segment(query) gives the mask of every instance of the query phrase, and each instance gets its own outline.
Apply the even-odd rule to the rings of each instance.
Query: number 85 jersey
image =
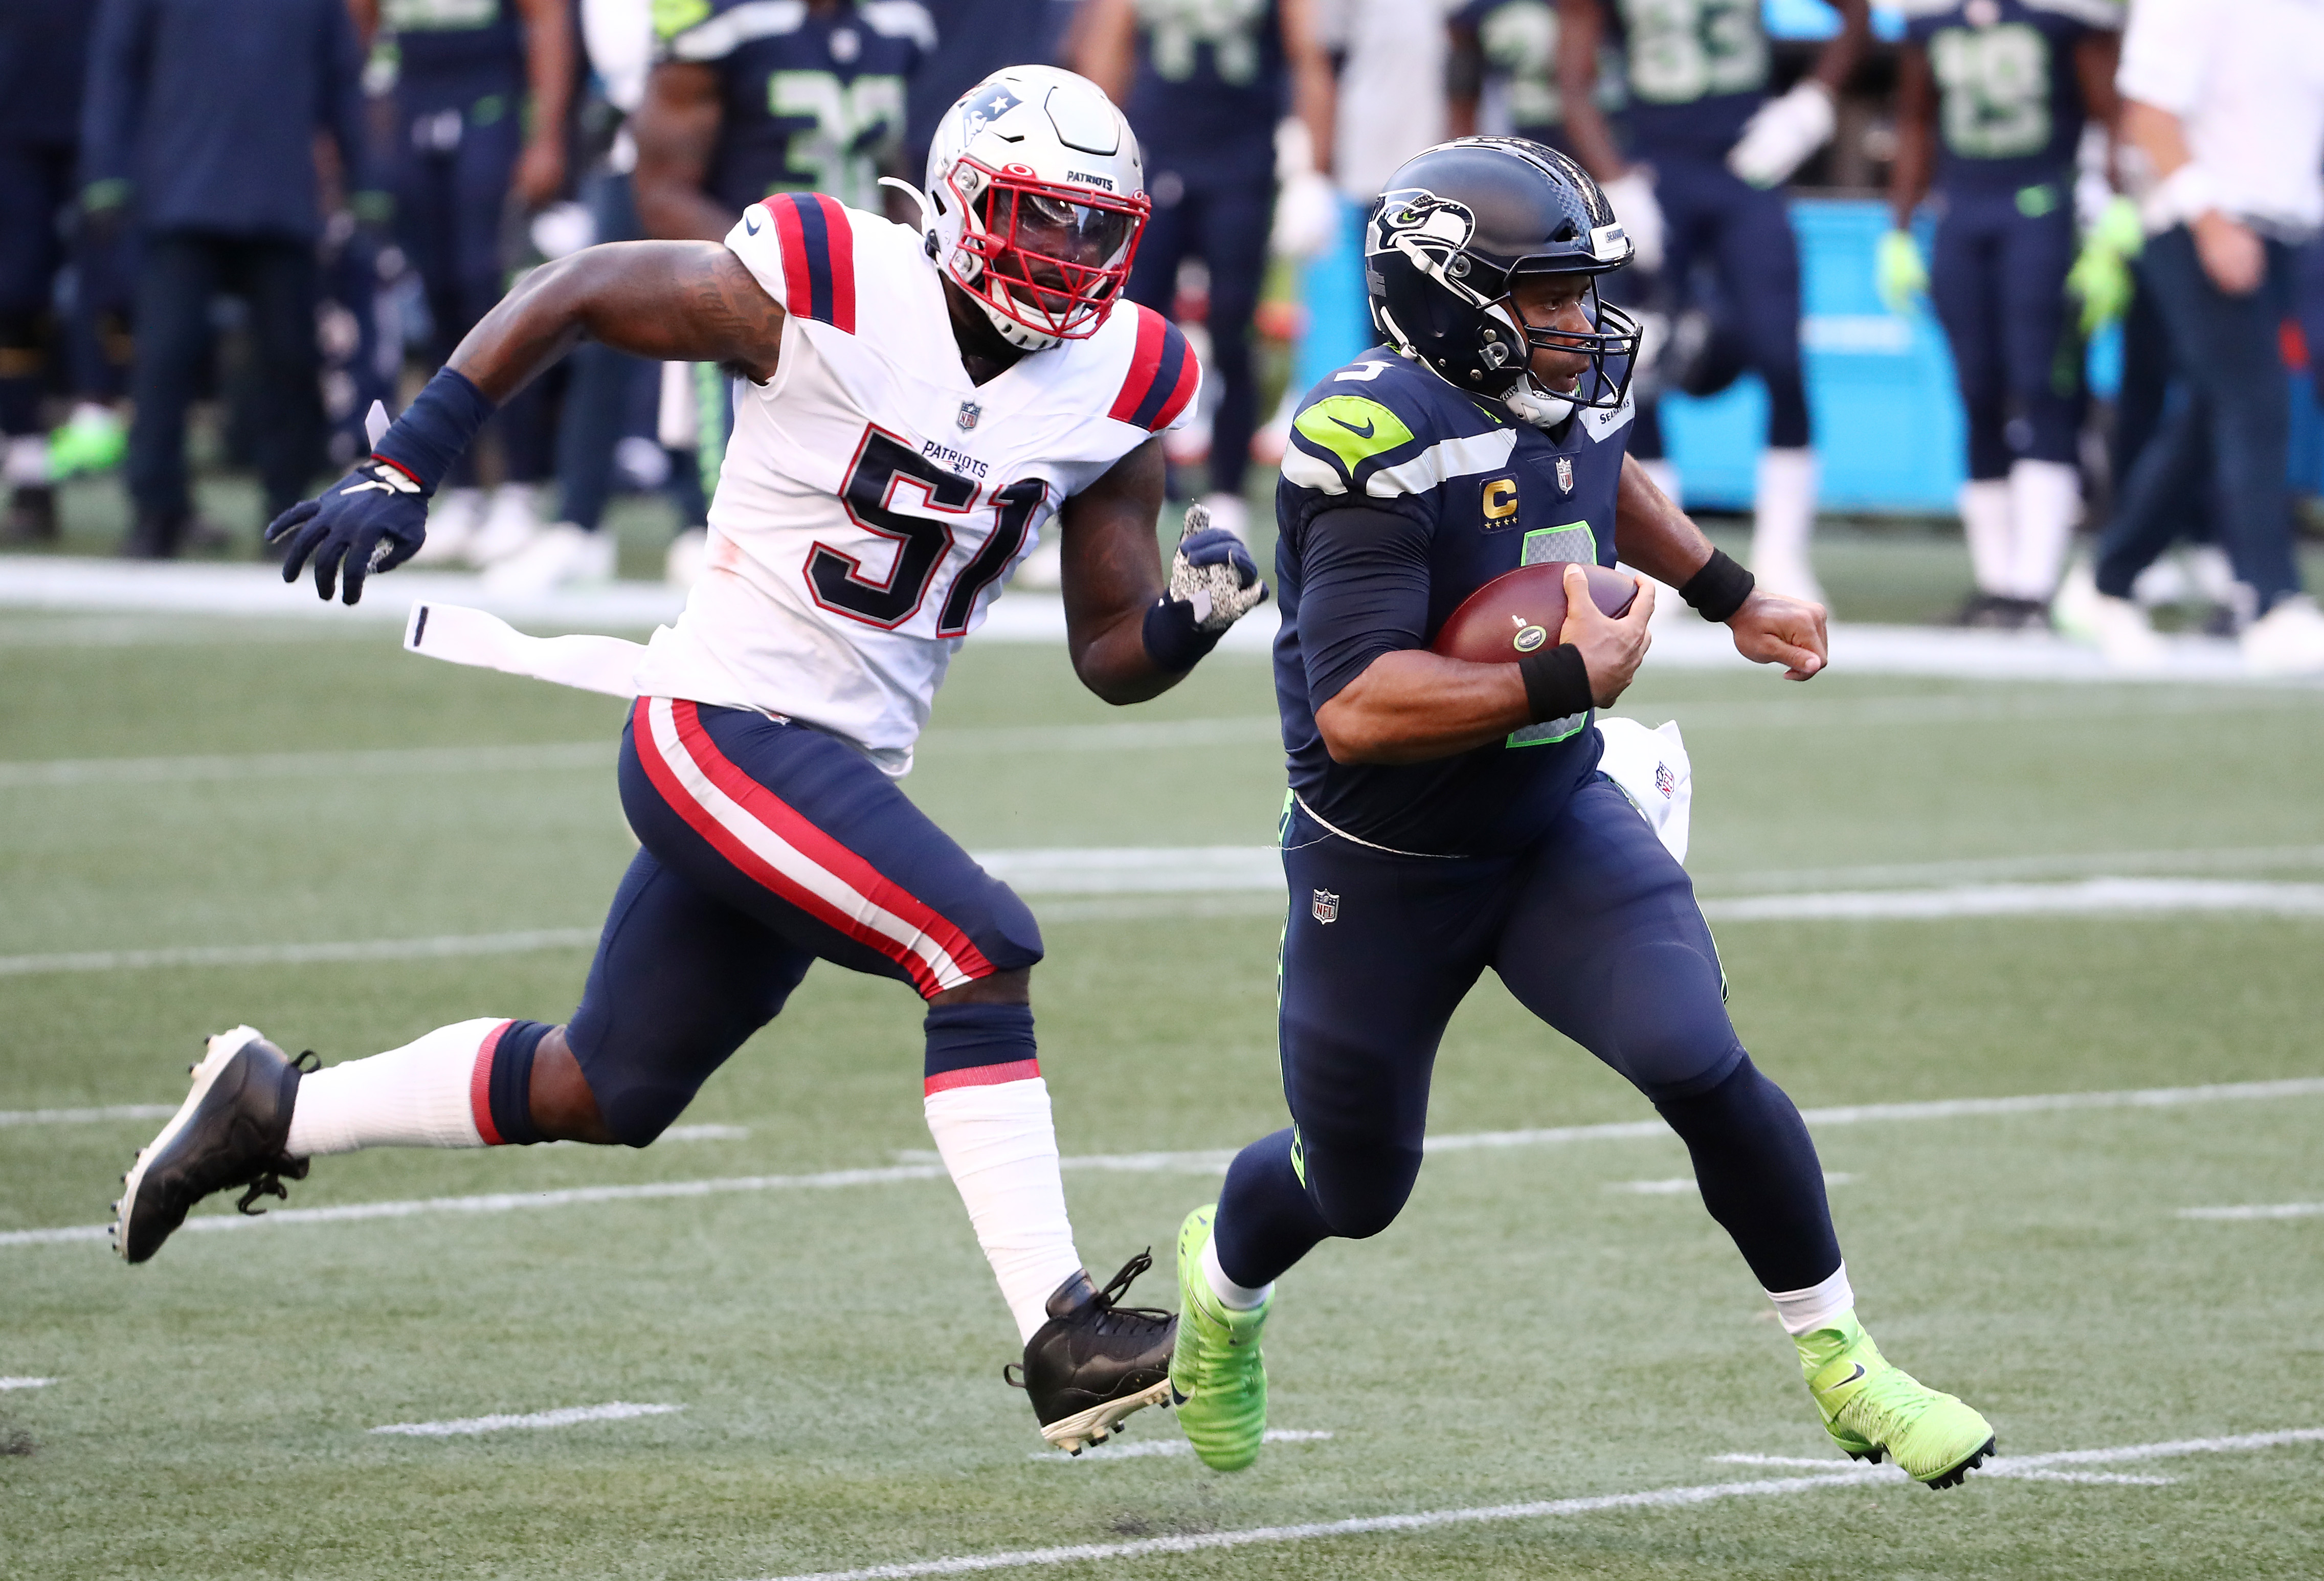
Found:
[[[846,738],[890,774],[902,775],[951,659],[1064,499],[1087,486],[1152,435],[1182,423],[1194,408],[1201,371],[1180,332],[1150,310],[1121,303],[1093,335],[1032,354],[981,385],[967,376],[953,333],[942,281],[918,233],[817,194],[787,194],[752,206],[724,243],[787,313],[776,373],[766,384],[737,383],[734,425],[709,513],[708,566],[676,625],[658,631],[634,679],[641,693],[775,713]]]

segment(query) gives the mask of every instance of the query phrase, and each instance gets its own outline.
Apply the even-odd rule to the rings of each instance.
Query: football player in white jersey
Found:
[[[1047,1440],[1076,1451],[1166,1393],[1176,1318],[1118,1304],[1142,1256],[1098,1290],[1074,1249],[1028,995],[1040,936],[1028,909],[915,809],[896,786],[950,658],[1053,513],[1062,519],[1068,646],[1084,684],[1115,704],[1167,690],[1267,592],[1239,539],[1194,522],[1166,578],[1153,538],[1164,492],[1160,434],[1191,409],[1201,374],[1176,329],[1119,298],[1148,208],[1137,143],[1117,108],[1087,80],[1052,68],[1016,68],[992,76],[957,103],[931,150],[921,229],[896,225],[818,195],[779,195],[751,208],[724,240],[599,245],[542,268],[490,314],[351,476],[271,527],[290,580],[311,558],[318,594],[356,601],[367,572],[393,569],[420,544],[428,498],[490,411],[585,336],[648,358],[722,363],[748,381],[710,516],[710,567],[679,620],[642,652],[620,764],[623,806],[641,846],[613,902],[579,1007],[564,1026],[486,1015],[438,1030],[401,1049],[318,1070],[244,1026],[210,1039],[189,1099],[125,1177],[115,1244],[132,1263],[149,1258],[201,1197],[239,1186],[243,1207],[306,1173],[312,1157],[380,1145],[458,1147],[558,1140],[645,1146],[678,1114],[710,1073],[770,1018],[816,958],[910,983],[927,1003],[925,1114],[1025,1342],[1022,1378]]]

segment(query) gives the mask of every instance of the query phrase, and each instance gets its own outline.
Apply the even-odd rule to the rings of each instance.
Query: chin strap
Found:
[[[1542,428],[1554,427],[1566,420],[1575,410],[1575,403],[1570,399],[1546,392],[1528,373],[1520,376],[1502,397],[1505,405],[1522,421]]]

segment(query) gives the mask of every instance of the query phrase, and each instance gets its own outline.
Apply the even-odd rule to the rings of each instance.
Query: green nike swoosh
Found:
[[[1370,439],[1375,434],[1375,424],[1369,419],[1361,428],[1335,416],[1330,420],[1360,439]]]

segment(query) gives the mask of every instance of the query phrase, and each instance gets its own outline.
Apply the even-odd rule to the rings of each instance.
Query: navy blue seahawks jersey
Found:
[[[2062,181],[2070,175],[2086,116],[2073,56],[2082,37],[2092,31],[2120,31],[2125,12],[2114,0],[1914,0],[1906,5],[1908,41],[1925,48],[1939,100],[1936,187],[1968,191],[2009,190]]]
[[[97,9],[87,0],[11,0],[0,8],[0,141],[70,145],[78,141],[90,37]]]
[[[1583,411],[1552,430],[1536,428],[1394,353],[1376,349],[1325,379],[1306,395],[1296,418],[1277,492],[1277,580],[1282,622],[1275,650],[1277,688],[1292,789],[1314,816],[1349,836],[1395,850],[1437,855],[1487,854],[1515,849],[1538,835],[1595,768],[1599,747],[1589,712],[1525,728],[1495,745],[1409,766],[1333,763],[1316,728],[1313,713],[1382,652],[1425,645],[1459,605],[1489,580],[1521,566],[1558,559],[1613,564],[1615,503],[1634,409]],[[1346,598],[1340,590],[1365,579],[1388,596]],[[1401,577],[1409,597],[1390,587]]]
[[[382,25],[395,43],[399,89],[423,94],[438,84],[456,87],[458,95],[521,90],[526,75],[522,32],[512,0],[383,0]]]
[[[1628,62],[1628,115],[1634,153],[1644,161],[1671,155],[1720,158],[1738,137],[1746,122],[1766,100],[1769,54],[1758,0],[1604,0]]]
[[[659,0],[655,8],[659,59],[714,66],[721,78],[723,119],[706,187],[712,198],[738,211],[776,192],[819,191],[861,210],[880,211],[878,177],[900,143],[906,121],[906,85],[936,44],[933,23],[917,0],[863,0],[816,14],[801,0]]]
[[[1286,76],[1277,0],[1134,0],[1139,29],[1139,69],[1125,110],[1144,147],[1148,171],[1225,161],[1272,175],[1274,128],[1286,111]]]
[[[1477,129],[1487,134],[1508,134],[1565,150],[1563,102],[1555,74],[1559,17],[1554,0],[1470,0],[1450,18],[1452,26],[1473,32],[1485,75]],[[1601,54],[1596,98],[1600,108],[1614,115],[1628,102],[1619,52],[1609,49]]]

